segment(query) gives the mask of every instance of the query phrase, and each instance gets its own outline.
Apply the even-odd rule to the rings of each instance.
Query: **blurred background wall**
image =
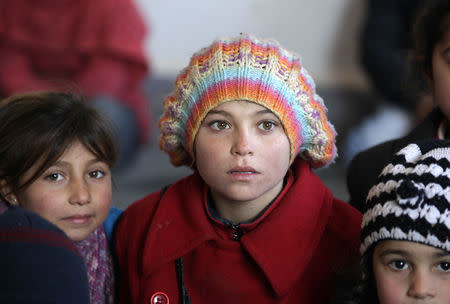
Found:
[[[360,0],[322,0],[318,1],[304,0],[229,0],[225,1],[207,0],[192,0],[188,1],[178,0],[135,0],[151,29],[146,48],[152,62],[154,75],[169,77],[175,74],[188,63],[188,59],[194,52],[207,45],[217,37],[235,35],[241,32],[253,33],[258,36],[276,39],[285,47],[300,54],[304,65],[309,71],[320,86],[339,86],[362,87],[368,85],[357,61],[357,41],[365,2]]]

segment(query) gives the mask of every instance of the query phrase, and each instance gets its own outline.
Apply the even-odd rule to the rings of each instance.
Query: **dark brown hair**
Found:
[[[426,5],[416,20],[413,30],[413,37],[415,50],[414,53],[419,69],[431,76],[432,66],[432,58],[433,52],[437,44],[442,40],[444,35],[449,28],[450,24],[450,1],[446,0],[433,0]]]
[[[352,304],[379,304],[378,296],[376,288],[376,284],[373,269],[373,262],[372,262],[374,250],[374,246],[365,252],[367,253],[362,256],[360,264],[360,275],[358,284],[355,286],[353,295]]]
[[[113,167],[117,157],[111,122],[86,103],[83,97],[77,94],[66,92],[34,92],[9,97],[0,101],[0,181],[9,188],[9,193],[16,193],[24,189],[32,183],[48,168],[55,163],[74,142],[78,141],[83,145],[100,160]],[[33,172],[27,180],[23,180],[24,175],[33,167]],[[6,201],[6,194],[0,190],[0,199]]]

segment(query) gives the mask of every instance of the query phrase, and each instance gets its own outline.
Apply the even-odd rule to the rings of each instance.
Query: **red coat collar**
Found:
[[[280,195],[259,221],[256,228],[245,233],[240,240],[241,244],[262,270],[277,294],[282,295],[286,293],[304,271],[320,240],[331,213],[333,196],[310,169],[308,164],[302,160],[294,162],[288,177],[289,181]],[[144,251],[143,275],[149,275],[165,264],[173,261],[177,258],[186,254],[204,242],[219,238],[214,228],[217,224],[210,220],[206,213],[203,202],[206,196],[207,187],[198,174],[193,174],[168,188],[159,203],[147,236]]]

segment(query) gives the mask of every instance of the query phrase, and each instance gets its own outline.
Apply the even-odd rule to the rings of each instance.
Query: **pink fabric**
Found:
[[[89,235],[88,239],[75,243],[85,262],[87,270],[90,293],[91,304],[114,303],[114,273],[111,255],[103,225]]]
[[[117,98],[136,112],[142,131],[142,138],[147,140],[150,122],[148,102],[144,97],[141,88],[142,82],[148,74],[148,65],[143,50],[143,43],[146,33],[146,27],[132,0],[39,0],[15,0],[13,1],[0,1],[0,95],[7,96],[22,91],[37,89],[49,89],[62,85],[61,81],[68,81],[82,89],[83,93],[89,97],[97,95],[106,95]]]

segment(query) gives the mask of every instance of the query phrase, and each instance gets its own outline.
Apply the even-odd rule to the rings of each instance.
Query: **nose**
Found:
[[[233,143],[231,148],[231,152],[233,155],[244,156],[249,155],[253,155],[254,151],[253,151],[251,134],[250,134],[248,130],[244,129],[240,129],[233,132]]]
[[[70,183],[70,192],[69,203],[71,204],[84,205],[90,203],[90,193],[89,188],[84,179],[72,179]]]
[[[409,288],[407,293],[409,297],[416,299],[424,299],[433,298],[436,294],[434,286],[435,285],[432,280],[432,275],[427,273],[426,271],[415,271],[412,276]]]

